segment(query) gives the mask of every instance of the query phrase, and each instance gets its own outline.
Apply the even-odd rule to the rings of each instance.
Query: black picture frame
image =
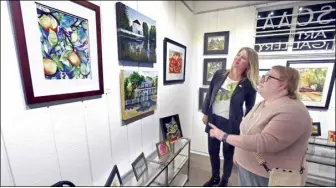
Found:
[[[156,143],[156,150],[159,158],[163,158],[161,157],[165,156],[171,152],[171,146],[169,141],[161,141],[158,143]],[[162,144],[165,144],[168,148],[168,152],[162,155],[161,155],[159,146]]]
[[[198,109],[201,110],[202,110],[203,106],[204,100],[209,89],[207,88],[199,88],[199,105]]]
[[[121,187],[122,186],[123,186],[122,180],[120,175],[119,172],[117,165],[114,165],[114,166],[104,186],[105,187],[109,187],[113,186],[112,184],[115,177],[117,177]]]
[[[315,127],[316,127],[317,131],[317,133],[315,133],[314,134],[313,129],[312,132],[311,136],[321,136],[321,127],[320,122],[313,122],[312,125],[312,129]]]
[[[222,31],[218,32],[204,33],[204,55],[224,55],[228,54],[229,45],[229,41],[230,31]],[[223,36],[224,38],[224,49],[222,50],[209,50],[208,47],[208,42],[209,38],[214,37],[220,37]]]
[[[326,81],[328,80],[325,81],[323,85],[323,89],[326,89],[327,94],[325,98],[325,102],[324,103],[312,105],[307,102],[303,100],[301,100],[306,106],[307,108],[312,109],[327,110],[329,107],[331,97],[334,83],[335,79],[335,60],[329,59],[324,59],[326,60],[320,59],[322,60],[303,60],[287,61],[287,64],[285,64],[289,67],[296,68],[295,66],[301,64],[305,66],[304,68],[318,68],[314,65],[324,64],[325,67],[327,63],[328,64],[330,64],[327,66],[332,66],[331,71],[333,71],[329,74],[330,76],[329,77],[326,74],[326,80],[328,77],[330,80],[329,83]],[[324,86],[326,83],[329,84],[329,86],[330,87],[326,88]],[[321,92],[322,93],[321,100],[323,100],[323,93]],[[308,92],[307,91],[304,91],[304,92]],[[325,73],[327,74],[329,72]],[[309,92],[311,92],[312,91],[308,91]]]
[[[203,85],[209,85],[211,81],[212,77],[211,78],[209,82],[208,77],[208,64],[211,63],[222,63],[221,67],[219,68],[221,69],[214,69],[216,70],[212,73],[214,74],[217,70],[226,69],[226,65],[227,59],[225,58],[205,58],[203,64]]]
[[[183,83],[185,80],[186,65],[186,61],[187,47],[184,45],[172,40],[168,38],[164,38],[163,55],[163,59],[164,65],[163,63],[164,71],[163,70],[164,75],[163,84],[165,85],[172,84]],[[167,57],[167,55],[169,56],[169,52],[167,52],[168,48],[168,44],[170,44],[180,48],[183,50],[184,50],[183,61],[181,65],[181,70],[182,68],[180,75],[177,74],[179,73],[169,73],[167,67],[167,63],[171,63],[166,60],[170,57]],[[172,79],[166,78],[170,75],[174,76],[172,74],[178,75],[178,79]]]
[[[131,165],[137,181],[139,181],[139,180],[144,174],[148,169],[148,167],[146,159],[143,152],[132,162],[132,164]],[[137,173],[136,168],[136,166],[142,159],[144,162],[145,167],[141,173]]]
[[[161,118],[160,119],[161,133],[162,131],[163,140],[169,140],[170,143],[174,143],[177,140],[183,137],[182,128],[181,130],[181,125],[180,121],[179,116],[180,115],[177,114],[173,115]],[[173,137],[170,138],[169,136],[169,139],[167,135],[168,131],[166,125],[167,124],[172,123],[173,119],[176,122],[178,130],[177,131],[177,135]]]

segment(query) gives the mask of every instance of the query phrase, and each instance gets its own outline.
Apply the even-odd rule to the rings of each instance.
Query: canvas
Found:
[[[116,5],[117,28],[118,48],[118,56],[119,60],[143,62],[156,63],[156,22],[150,18],[127,6],[120,2],[117,2]]]
[[[106,183],[105,182],[105,187],[119,187],[123,186],[121,177],[120,176],[119,171],[116,165],[114,165],[114,166]]]
[[[184,82],[185,78],[186,64],[186,46],[183,45],[177,42],[167,38],[165,38],[164,41],[164,56],[163,54],[164,60],[164,85],[169,84],[180,83]]]
[[[158,77],[158,71],[141,71],[125,70],[121,70],[120,74],[121,98],[122,102],[121,103],[122,120],[128,120],[135,117],[139,116],[148,112],[154,111],[157,107],[157,99]]]
[[[133,171],[135,175],[137,181],[144,175],[145,171],[147,171],[148,168],[146,160],[143,151],[134,161],[131,165],[132,165]]]
[[[172,143],[179,139],[179,138],[183,137],[181,126],[178,114],[176,114],[174,115],[161,118],[160,117],[160,122],[163,139],[164,140],[169,140],[170,143]]]
[[[100,13],[100,7],[87,1],[66,1],[61,4],[54,1],[11,1],[10,3],[13,14],[15,35],[18,48],[18,52],[25,89],[27,103],[31,104],[61,100],[102,94],[104,92],[103,81],[101,42]],[[33,16],[27,16],[28,14]]]
[[[328,109],[334,83],[335,75],[335,60],[304,60],[302,61],[288,61],[286,65],[295,68],[300,73],[299,92],[299,96],[302,102],[309,108]]]
[[[162,141],[156,144],[156,147],[159,158],[163,157],[164,156],[170,152],[171,151],[171,147],[170,142],[169,140],[164,140],[166,141]]]
[[[199,88],[199,105],[198,109],[201,110],[202,110],[204,101],[207,93],[208,92],[208,88]]]
[[[229,42],[229,36],[230,32],[228,31],[224,31],[220,32],[204,33],[204,55],[221,54],[223,55],[228,54]]]
[[[321,136],[321,127],[320,122],[313,122],[312,127],[312,132],[311,136]]]
[[[222,69],[226,69],[226,58],[220,58],[214,59],[210,58],[212,59],[204,59],[203,72],[203,85],[209,85],[212,79],[215,72]]]

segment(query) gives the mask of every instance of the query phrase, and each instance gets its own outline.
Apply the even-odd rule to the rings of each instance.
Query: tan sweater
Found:
[[[307,166],[304,158],[306,150],[308,146],[308,140],[312,131],[312,124],[308,110],[301,101],[291,99],[286,96],[275,100],[275,101],[263,107],[263,101],[255,105],[253,109],[249,113],[242,121],[240,127],[242,139],[242,148],[235,147],[234,159],[238,164],[238,165],[251,172],[260,176],[267,177],[269,176],[265,169],[257,162],[253,153],[254,152],[260,153],[267,163],[268,169],[277,168],[275,167],[300,170],[303,159],[305,168],[302,178],[302,186],[304,186],[307,178]]]

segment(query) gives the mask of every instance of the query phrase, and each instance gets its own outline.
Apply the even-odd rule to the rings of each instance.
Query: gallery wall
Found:
[[[258,7],[250,6],[251,7],[240,8],[213,12],[195,15],[195,23],[194,39],[193,43],[194,47],[194,55],[193,60],[195,64],[193,72],[195,82],[197,83],[193,86],[193,92],[198,95],[199,88],[208,88],[208,86],[203,86],[202,82],[203,68],[203,62],[204,58],[227,58],[226,68],[229,69],[233,61],[235,55],[241,47],[247,46],[253,48],[255,40],[254,35],[255,35],[256,19],[255,19]],[[192,150],[201,154],[208,155],[207,142],[207,134],[204,132],[205,126],[202,122],[203,113],[198,108],[199,98],[194,96],[194,106],[193,110],[194,114],[193,118],[192,135],[193,144],[191,146]],[[219,31],[230,31],[229,44],[229,50],[228,55],[203,55],[203,51],[204,33],[213,32],[217,32]],[[328,130],[335,130],[335,81],[328,110],[315,110],[309,109],[309,112],[314,122],[321,122],[321,138],[327,139],[328,135]],[[260,59],[259,64],[259,69],[269,69],[275,65],[281,65],[286,66],[287,60],[296,60],[321,59],[321,57],[315,57],[304,55],[290,58],[286,55],[280,56],[270,56],[273,54],[268,51],[268,55],[263,55],[259,54]],[[322,58],[325,59],[334,59],[335,57]],[[256,102],[261,100],[260,95]]]
[[[193,112],[193,98],[195,94],[193,90],[193,83],[192,36],[194,24],[192,13],[179,1],[123,1],[124,4],[140,12],[156,21],[157,27],[157,63],[151,68],[121,66],[118,61],[115,4],[117,2],[99,1],[92,2],[100,7],[101,15],[102,47],[105,92],[102,96],[47,103],[29,106],[26,105],[17,52],[8,2],[1,1],[1,115],[1,186],[48,186],[60,180],[69,180],[78,186],[103,186],[113,166],[117,163],[121,176],[131,169],[131,162],[142,152],[148,155],[155,150],[155,145],[159,140],[159,118],[179,113],[183,135],[190,138]],[[137,70],[157,70],[159,74],[158,99],[158,107],[154,114],[139,120],[123,126],[121,118],[119,73],[120,69]],[[165,36],[187,46],[186,78],[184,83],[167,86],[163,86],[163,40]]]

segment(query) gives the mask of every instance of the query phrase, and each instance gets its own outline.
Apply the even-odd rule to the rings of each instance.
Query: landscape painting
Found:
[[[153,20],[118,1],[116,4],[117,29],[118,47],[118,56],[119,60],[143,62],[152,63],[156,63],[156,22]]]
[[[91,72],[88,30],[88,20],[41,4],[36,3],[37,10],[38,26],[40,33],[41,51],[42,55],[45,79],[49,80],[53,79],[57,80],[68,79],[91,79]]]
[[[172,143],[179,139],[179,138],[183,137],[182,132],[181,126],[178,113],[177,115],[176,113],[175,115],[169,116],[162,118],[160,118],[160,122],[162,134],[163,136],[163,140],[169,140],[170,143]]]
[[[204,36],[204,55],[221,54],[223,55],[228,54],[229,40],[229,31],[223,31],[221,32],[205,33]]]
[[[157,99],[158,77],[158,71],[141,71],[125,70],[121,70],[120,74],[121,88],[122,110],[122,120],[127,120],[155,110],[157,106]]]
[[[334,60],[306,60],[302,61],[288,61],[286,65],[292,67],[299,71],[300,76],[299,89],[299,96],[301,100],[307,107],[312,108],[328,109],[334,83],[335,75],[335,64]]]
[[[222,69],[226,69],[226,58],[219,58],[217,59],[204,59],[203,77],[203,85],[209,85],[215,72]]]

